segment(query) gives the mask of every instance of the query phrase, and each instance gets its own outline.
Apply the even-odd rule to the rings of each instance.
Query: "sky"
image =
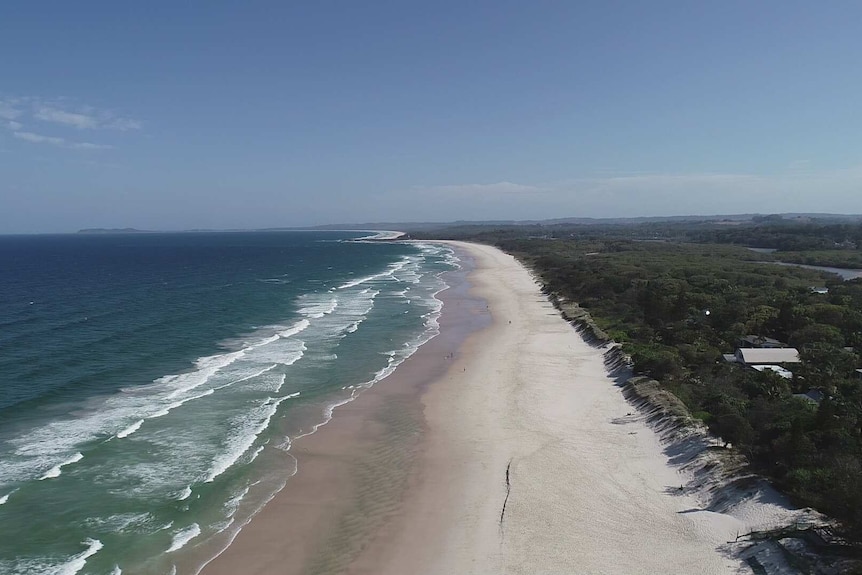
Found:
[[[665,1],[342,1],[145,2],[8,0],[0,4],[0,233],[68,232],[90,227],[131,227],[154,230],[256,228],[344,223],[805,212],[862,214],[862,2],[781,0]]]

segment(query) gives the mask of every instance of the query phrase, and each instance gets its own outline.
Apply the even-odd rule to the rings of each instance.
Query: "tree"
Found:
[[[843,347],[845,342],[844,338],[840,330],[836,327],[830,325],[814,323],[806,326],[793,332],[790,336],[789,340],[791,345],[799,349],[818,344],[825,344],[832,347],[837,348]]]

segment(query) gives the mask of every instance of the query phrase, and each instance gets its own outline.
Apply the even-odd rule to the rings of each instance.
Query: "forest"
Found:
[[[766,476],[800,506],[811,506],[841,521],[847,537],[862,541],[862,371],[862,280],[843,281],[838,275],[770,263],[775,260],[862,267],[862,224],[792,223],[766,218],[743,225],[682,223],[635,226],[526,226],[451,228],[434,232],[434,236],[491,243],[516,256],[539,275],[547,290],[579,304],[631,356],[635,373],[656,379],[725,442],[745,455],[754,471]],[[743,336],[770,337],[800,350],[801,363],[787,365],[793,374],[789,379],[768,370],[761,372],[725,360],[722,354],[732,354]],[[776,249],[768,254],[751,251],[748,247]],[[818,400],[799,397],[811,391]]]

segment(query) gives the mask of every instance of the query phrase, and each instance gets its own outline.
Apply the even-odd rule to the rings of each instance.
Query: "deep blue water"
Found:
[[[290,438],[311,431],[328,417],[332,407],[386,375],[435,333],[440,303],[433,295],[445,287],[440,274],[456,265],[450,250],[439,246],[389,242],[344,241],[363,235],[355,233],[280,232],[25,236],[0,237],[0,559],[0,573],[172,573],[178,557],[215,551],[291,476]]]

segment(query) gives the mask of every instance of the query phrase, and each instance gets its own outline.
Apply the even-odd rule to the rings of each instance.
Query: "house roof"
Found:
[[[786,347],[786,344],[776,339],[768,337],[750,334],[739,339],[741,347],[744,343],[744,347],[769,348],[781,348]]]
[[[744,363],[750,365],[763,364],[800,363],[799,354],[797,348],[740,348],[737,352]]]
[[[769,370],[786,379],[791,379],[793,376],[792,372],[782,367],[777,365],[772,365],[766,364],[764,365],[753,365],[752,368],[758,371],[764,371]]]
[[[793,394],[793,396],[813,403],[819,404],[825,397],[823,393],[819,390],[810,390],[806,393]]]

